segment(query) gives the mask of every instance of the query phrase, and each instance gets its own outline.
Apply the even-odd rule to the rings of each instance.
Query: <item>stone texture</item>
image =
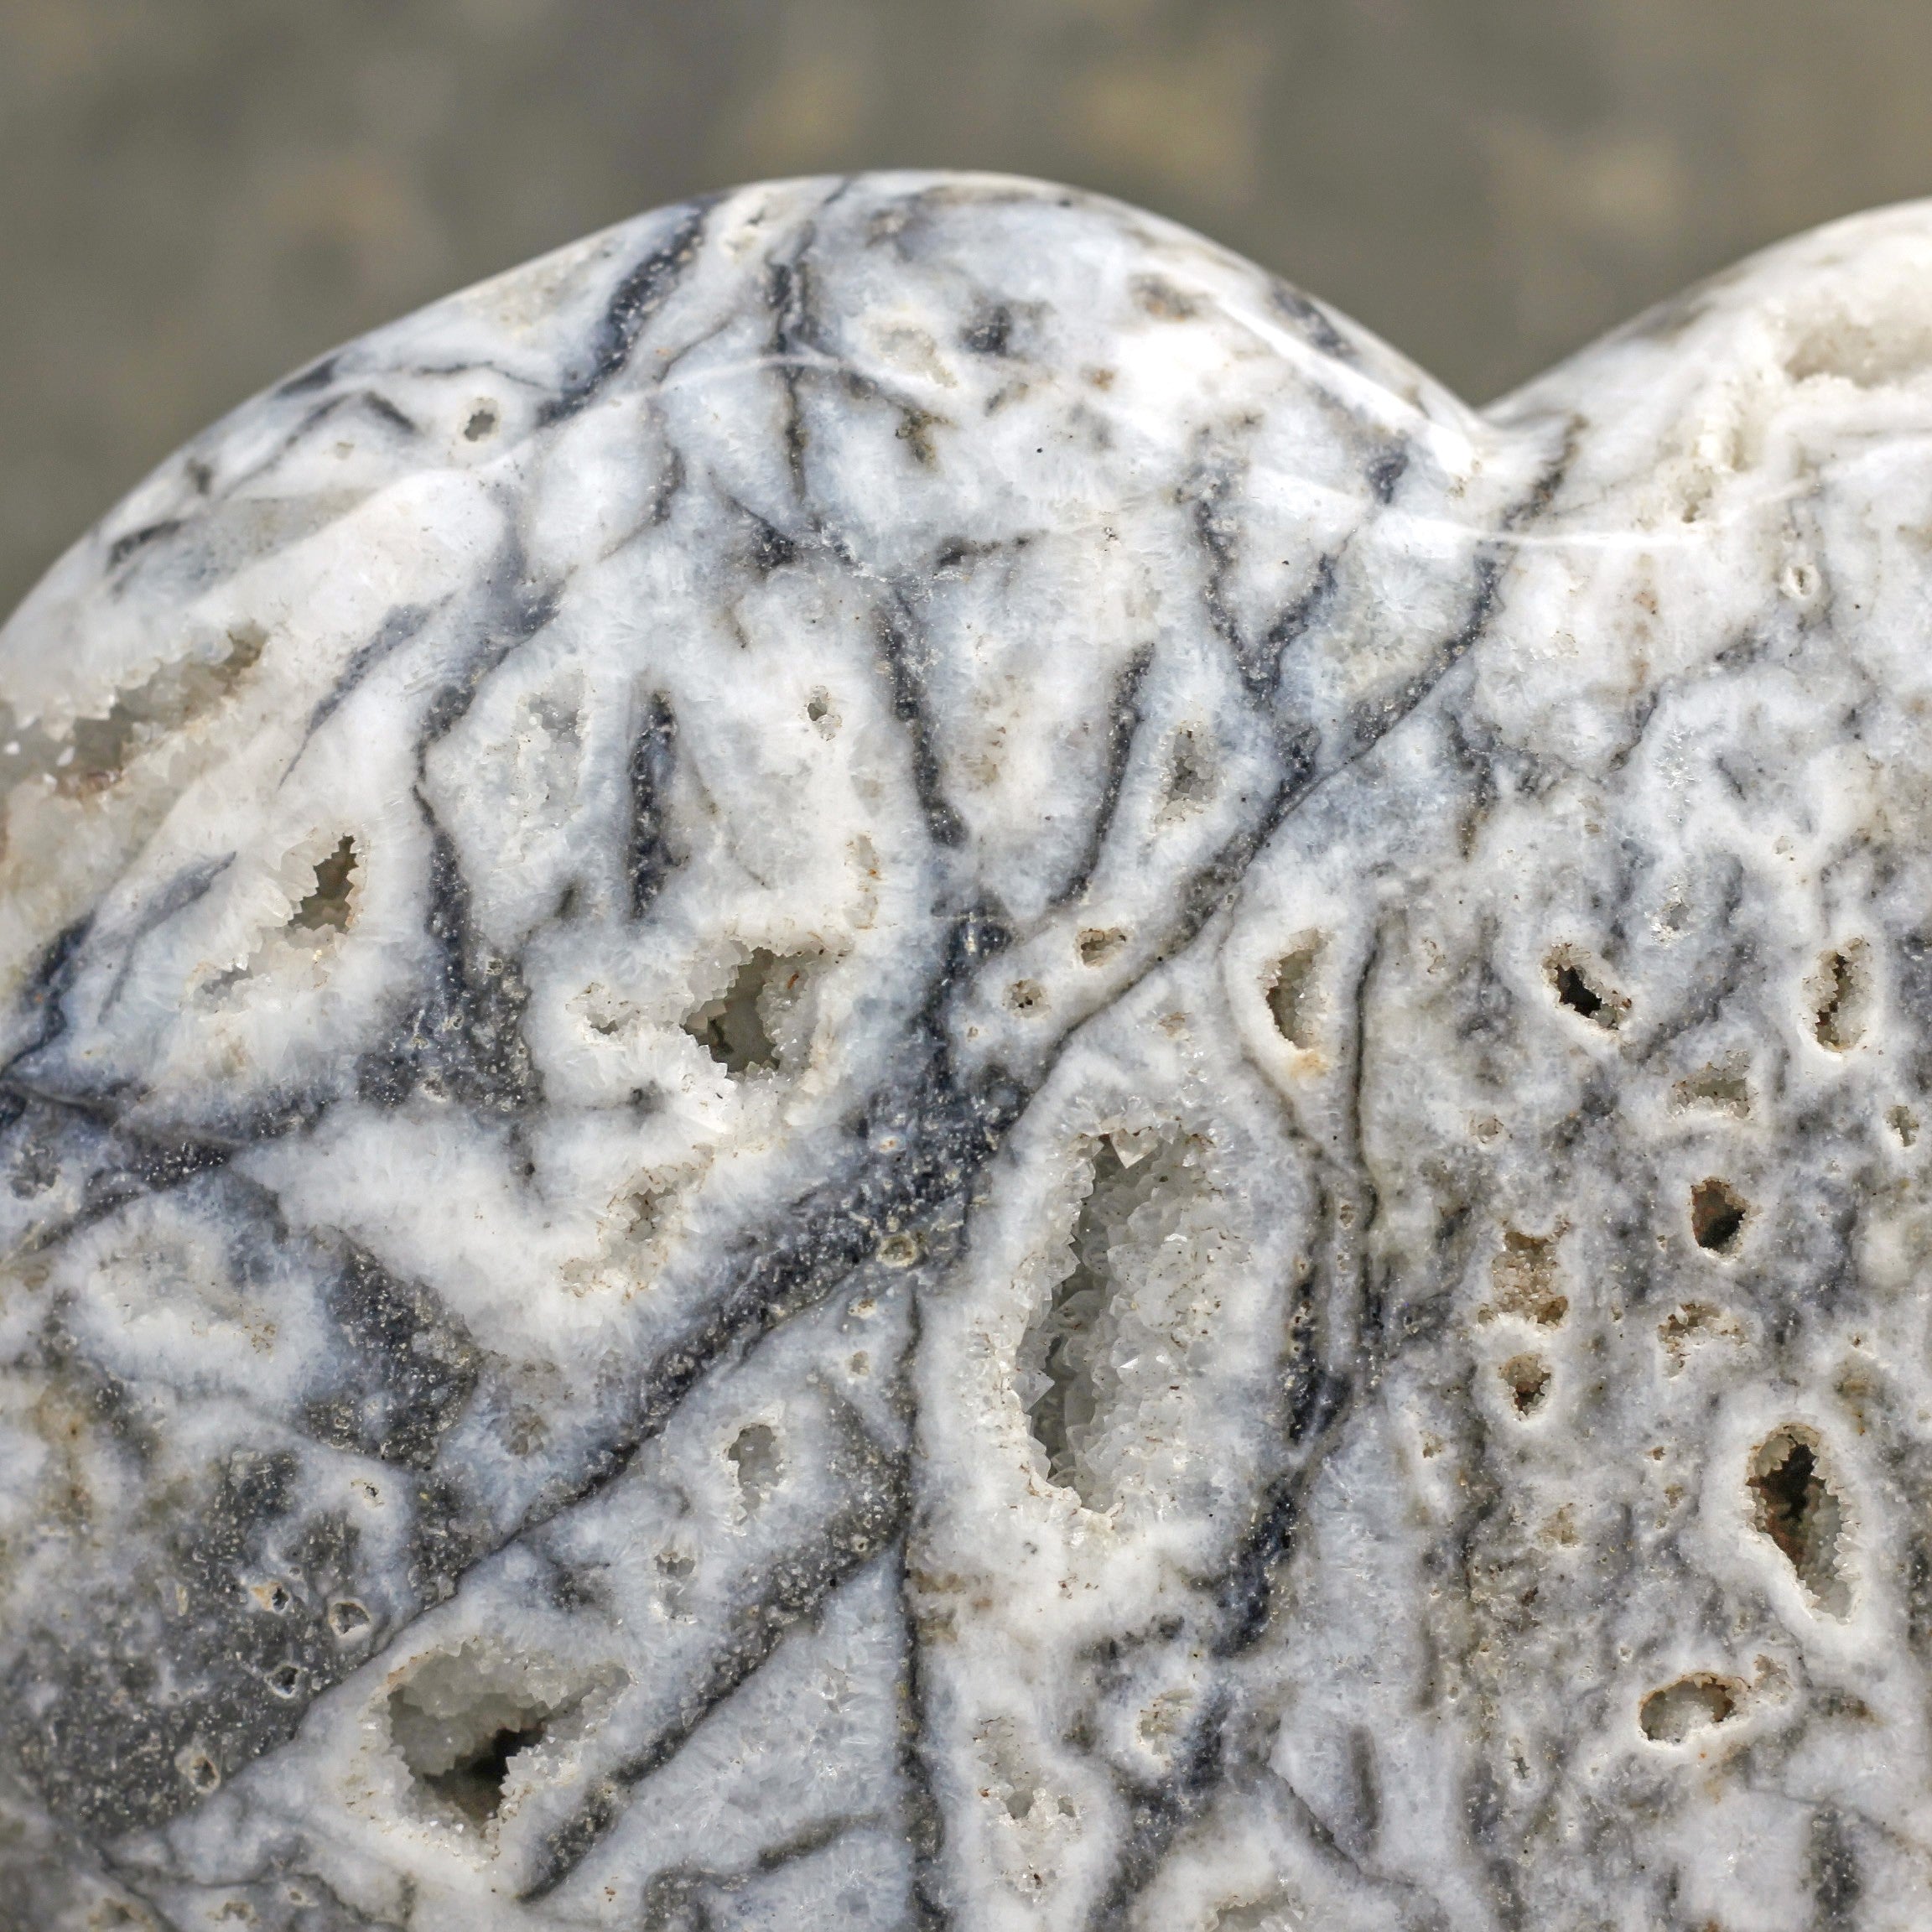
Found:
[[[1115,205],[991,176],[781,183],[649,216],[362,340],[238,412],[166,465],[61,563],[0,635],[5,1272],[0,1278],[0,1858],[30,1926],[489,1927],[1909,1928],[1925,1918],[1932,1577],[1925,1299],[1932,803],[1924,635],[1932,572],[1932,210],[1909,207],[1820,231],[1693,293],[1478,416],[1336,314],[1190,235]]]

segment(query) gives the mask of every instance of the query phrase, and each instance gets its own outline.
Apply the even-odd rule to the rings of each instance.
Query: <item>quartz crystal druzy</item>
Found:
[[[369,336],[245,407],[168,464],[60,563],[0,636],[6,808],[0,873],[0,1919],[40,1932],[112,1928],[1459,1932],[1924,1928],[1932,1909],[1932,206],[1876,214],[1773,251],[1477,414],[1337,315],[1192,236],[1114,204],[1005,179],[906,175],[767,185],[649,216]]]

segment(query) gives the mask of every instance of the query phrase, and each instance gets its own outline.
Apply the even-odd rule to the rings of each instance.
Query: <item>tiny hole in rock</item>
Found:
[[[731,1077],[742,1077],[753,1068],[776,1070],[784,1057],[776,1035],[798,1001],[809,961],[802,956],[782,957],[761,947],[739,968],[724,994],[702,1004],[686,1018],[684,1028]]]
[[[286,1698],[294,1696],[301,1686],[304,1674],[299,1666],[291,1663],[286,1663],[277,1667],[269,1675],[270,1686],[277,1695]]]
[[[1502,1364],[1498,1373],[1509,1391],[1513,1405],[1519,1415],[1527,1416],[1540,1408],[1546,1397],[1551,1374],[1546,1363],[1533,1355],[1524,1354],[1512,1358]]]
[[[1856,940],[1823,956],[1812,985],[1815,995],[1814,1034],[1820,1046],[1839,1055],[1849,1052],[1863,1036],[1865,1009],[1867,1004],[1863,942]]]
[[[298,930],[314,932],[347,930],[351,917],[352,877],[356,865],[357,849],[353,838],[344,836],[331,854],[315,866],[314,889],[299,903],[288,922]]]
[[[1011,983],[1007,990],[1005,1002],[1011,1011],[1022,1015],[1031,1015],[1043,1010],[1048,1003],[1045,988],[1036,980],[1023,979]]]
[[[1083,928],[1077,935],[1077,951],[1082,964],[1090,967],[1100,965],[1119,952],[1126,944],[1128,935],[1124,930],[1118,927],[1101,928]]]
[[[438,1806],[481,1824],[494,1819],[501,1808],[513,1759],[543,1740],[547,1723],[558,1714],[554,1706],[518,1688],[512,1673],[492,1670],[472,1645],[430,1659],[389,1696],[389,1719],[392,1740],[420,1788]]]
[[[1734,1250],[1748,1215],[1748,1203],[1732,1188],[1720,1179],[1710,1177],[1693,1186],[1690,1194],[1690,1219],[1694,1240],[1701,1249],[1723,1254]]]
[[[1676,1109],[1706,1108],[1741,1119],[1749,1114],[1750,1096],[1747,1067],[1739,1061],[1708,1063],[1690,1076],[1678,1082],[1673,1090],[1673,1104]]]
[[[880,1261],[887,1267],[900,1269],[911,1266],[919,1259],[922,1253],[922,1244],[917,1236],[909,1232],[891,1233],[880,1244],[877,1252]]]
[[[220,1769],[205,1752],[192,1753],[186,1760],[184,1768],[189,1783],[197,1792],[208,1793],[215,1789],[221,1783]]]
[[[1495,1313],[1524,1317],[1547,1328],[1561,1326],[1568,1314],[1569,1302],[1560,1285],[1558,1245],[1561,1226],[1555,1233],[1541,1237],[1514,1229],[1504,1229],[1502,1246],[1492,1261],[1493,1309]]]
[[[1735,1714],[1738,1706],[1735,1685],[1721,1678],[1706,1673],[1695,1673],[1649,1694],[1641,1702],[1639,1713],[1639,1725],[1646,1737],[1656,1742],[1679,1743],[1697,1730],[1723,1723]]]
[[[1902,1104],[1893,1107],[1887,1114],[1886,1120],[1903,1147],[1909,1148],[1914,1145],[1919,1134],[1919,1121],[1910,1109]]]
[[[1810,1430],[1794,1424],[1772,1434],[1753,1455],[1747,1483],[1754,1497],[1756,1524],[1787,1559],[1809,1595],[1832,1614],[1843,1617],[1849,1606],[1849,1591],[1841,1571],[1840,1550],[1843,1525],[1843,1508],[1820,1467],[1818,1438]]]
[[[465,424],[464,434],[466,439],[473,442],[480,440],[491,434],[497,428],[498,416],[494,405],[484,403],[477,406],[470,414]]]
[[[1576,953],[1565,948],[1550,955],[1545,969],[1559,1003],[1581,1017],[1607,1030],[1615,1030],[1630,1007],[1628,1000],[1592,976]]]
[[[1208,1924],[1205,1932],[1299,1932],[1305,1922],[1294,1896],[1272,1888],[1264,1898],[1233,1901],[1222,1906]]]
[[[1166,795],[1171,806],[1187,808],[1198,805],[1212,797],[1215,784],[1215,771],[1211,752],[1197,737],[1192,727],[1183,727],[1176,733],[1171,745]]]
[[[348,1639],[367,1628],[371,1621],[369,1613],[361,1603],[353,1599],[338,1599],[330,1605],[326,1614],[330,1628],[338,1639]]]
[[[733,1465],[746,1509],[756,1513],[777,1486],[783,1467],[776,1431],[766,1424],[752,1424],[741,1430],[725,1452]]]
[[[1266,1000],[1270,1015],[1280,1037],[1299,1050],[1306,1051],[1314,1044],[1317,983],[1315,970],[1321,948],[1320,938],[1311,937],[1298,943],[1276,963],[1266,987]]]
[[[825,719],[831,710],[831,702],[828,693],[821,688],[814,690],[809,696],[806,709],[808,719],[815,724]]]

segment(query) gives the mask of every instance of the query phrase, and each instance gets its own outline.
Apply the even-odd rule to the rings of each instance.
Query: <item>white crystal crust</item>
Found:
[[[1789,242],[1661,308],[1485,412],[1470,410],[1343,318],[1171,224],[1077,192],[993,176],[899,174],[766,184],[644,216],[357,341],[216,424],[84,538],[0,632],[0,1868],[29,1928],[955,1928],[959,1932],[1909,1931],[1932,1921],[1932,204],[1879,211]]]

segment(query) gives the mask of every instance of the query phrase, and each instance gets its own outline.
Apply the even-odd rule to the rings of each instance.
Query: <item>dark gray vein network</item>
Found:
[[[1932,1446],[1924,1407],[1929,849],[1927,213],[1906,208],[1791,243],[1723,284],[1668,339],[1639,325],[1478,417],[1345,320],[1193,236],[1109,202],[996,177],[897,175],[761,185],[646,216],[351,344],[213,428],[81,541],[1,633],[0,1874],[29,1928],[940,1928],[953,1932],[1494,1932],[1562,1925],[1903,1928],[1928,1909]]]

